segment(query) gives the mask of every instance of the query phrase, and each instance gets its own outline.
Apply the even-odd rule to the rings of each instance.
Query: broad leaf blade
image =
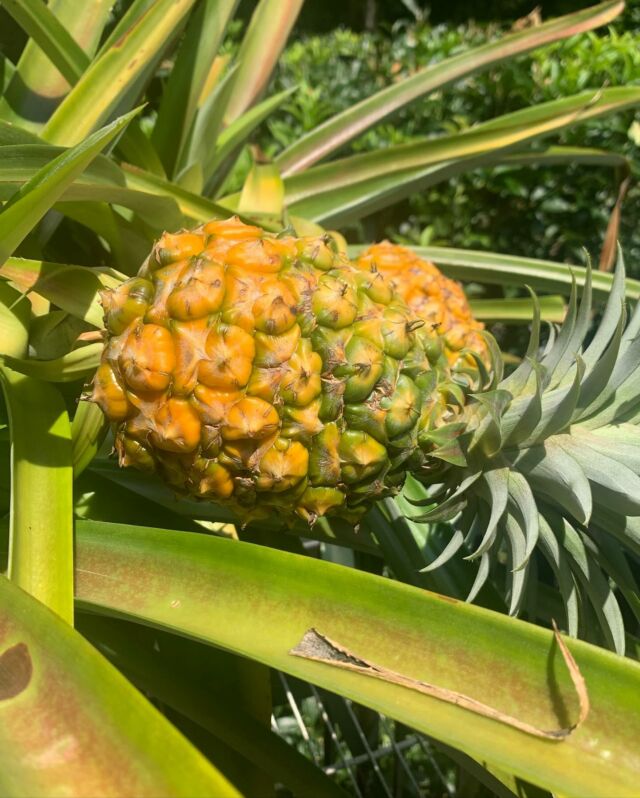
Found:
[[[0,793],[8,798],[62,795],[74,798],[90,795],[149,796],[240,798],[236,791],[115,668],[78,634],[5,578],[0,576],[0,660],[2,675],[0,699]]]
[[[575,716],[577,703],[550,631],[363,572],[258,546],[204,536],[88,522],[78,525],[77,594],[80,604],[95,611],[120,614],[232,650],[349,697],[545,788],[575,796],[635,796],[640,768],[637,746],[640,716],[632,711],[640,688],[640,666],[587,644],[572,641],[571,648],[586,680],[593,706],[585,725],[561,743],[553,744],[515,731],[502,724],[388,683],[288,654],[312,626],[361,657],[419,679],[459,691],[548,729],[562,724],[555,710],[561,701],[565,711],[564,721]]]

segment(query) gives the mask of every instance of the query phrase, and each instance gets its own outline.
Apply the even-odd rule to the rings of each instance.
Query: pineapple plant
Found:
[[[80,9],[74,0],[4,0],[2,6],[31,37],[15,62],[5,57],[0,108],[0,377],[6,409],[0,411],[0,532],[7,540],[7,568],[0,585],[0,792],[7,795],[268,795],[279,782],[297,794],[337,795],[335,782],[269,731],[270,689],[266,665],[358,701],[462,751],[456,761],[484,784],[517,793],[521,778],[563,795],[632,795],[637,785],[637,664],[578,640],[570,641],[594,707],[573,732],[556,708],[562,702],[573,719],[576,700],[549,627],[555,617],[567,632],[621,652],[635,647],[637,530],[637,313],[626,321],[625,298],[640,298],[621,261],[614,276],[504,256],[441,252],[444,275],[412,251],[386,242],[347,248],[324,228],[349,229],[367,214],[460,171],[482,165],[545,162],[620,164],[615,154],[590,149],[530,146],[566,126],[640,103],[638,88],[600,87],[447,135],[364,155],[340,154],[355,137],[405,104],[511,56],[612,21],[623,6],[615,0],[520,31],[416,73],[329,120],[247,177],[240,194],[226,194],[227,178],[256,129],[289,95],[262,96],[302,1],[259,0],[235,58],[219,49],[236,4],[225,0],[135,0],[124,9],[105,0]],[[541,322],[552,321],[545,298],[527,302],[532,340],[521,364],[505,377],[502,354],[483,324],[517,317],[508,299],[497,313],[473,316],[455,276],[566,293],[575,279],[566,320],[540,345]],[[311,628],[336,642],[350,664],[375,663],[376,677],[293,655]],[[377,575],[308,557],[302,540],[315,538],[376,562]],[[439,685],[497,710],[488,718],[406,688],[417,680]],[[560,729],[553,743],[504,724],[500,713],[519,717],[538,729]],[[609,299],[596,331],[590,330],[592,293]]]

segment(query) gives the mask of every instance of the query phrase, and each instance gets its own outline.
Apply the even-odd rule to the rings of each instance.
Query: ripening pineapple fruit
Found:
[[[277,237],[233,219],[208,223],[195,230],[161,237],[138,275],[103,296],[108,341],[94,383],[93,398],[116,425],[115,441],[121,464],[158,472],[178,492],[231,505],[242,519],[276,512],[312,520],[328,512],[355,521],[372,502],[401,488],[408,470],[431,476],[444,462],[428,455],[439,448],[439,431],[449,428],[464,406],[466,393],[481,388],[477,364],[450,359],[441,332],[407,307],[379,271],[358,269],[326,238]]]
[[[177,493],[229,505],[242,521],[272,515],[288,522],[300,517],[311,523],[325,513],[356,523],[373,502],[405,489],[399,505],[386,506],[391,518],[402,508],[418,522],[448,521],[451,537],[430,569],[444,565],[462,546],[479,565],[469,598],[473,598],[496,566],[506,562],[509,611],[517,614],[526,593],[527,576],[534,551],[549,562],[567,610],[567,629],[577,633],[578,602],[592,601],[609,645],[624,650],[624,627],[606,573],[625,589],[625,552],[640,551],[640,310],[626,323],[622,258],[599,329],[585,346],[591,318],[591,273],[588,268],[579,306],[575,284],[566,321],[541,349],[537,303],[529,348],[519,368],[503,379],[501,356],[495,341],[474,322],[456,286],[388,243],[371,249],[353,265],[329,237],[303,238],[270,235],[235,218],[160,238],[137,276],[103,295],[107,341],[91,394],[115,427],[115,443],[121,464],[159,473]],[[443,295],[448,305],[442,309],[433,298]]]

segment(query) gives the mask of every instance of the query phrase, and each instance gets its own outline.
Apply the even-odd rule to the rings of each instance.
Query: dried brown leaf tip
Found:
[[[585,681],[574,659],[561,636],[554,621],[553,626],[555,639],[567,667],[579,701],[579,716],[575,723],[569,726],[554,730],[543,730],[527,722],[515,718],[459,692],[408,677],[366,660],[313,628],[308,629],[298,645],[289,651],[291,655],[319,662],[358,673],[390,683],[394,684],[457,706],[482,716],[487,717],[531,735],[548,740],[561,741],[566,738],[585,721],[590,707],[588,694]]]

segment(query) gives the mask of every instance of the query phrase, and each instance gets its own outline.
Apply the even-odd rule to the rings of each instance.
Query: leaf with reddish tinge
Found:
[[[74,630],[4,577],[0,577],[0,794],[6,798],[30,796],[116,796],[141,798],[210,796],[214,798],[239,798],[235,789],[206,761],[132,685]]]

